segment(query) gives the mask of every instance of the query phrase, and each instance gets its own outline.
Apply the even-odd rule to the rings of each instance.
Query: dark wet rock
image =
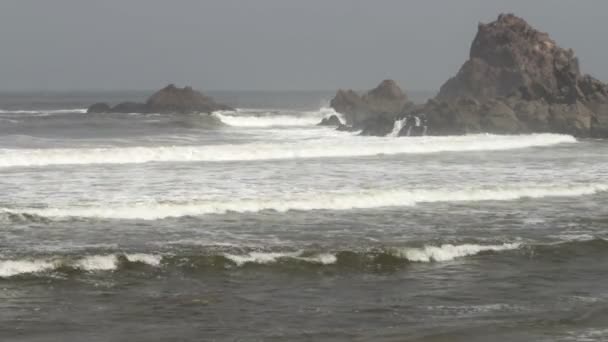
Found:
[[[152,95],[147,101],[145,105],[148,112],[159,113],[193,113],[197,112],[206,113],[223,110],[233,110],[231,107],[217,103],[211,98],[206,96],[200,92],[195,90],[190,87],[179,88],[171,84]]]
[[[114,113],[147,113],[147,108],[145,104],[133,102],[124,102],[112,107],[111,112]]]
[[[373,117],[369,118],[365,121],[361,123],[362,130],[360,134],[367,136],[385,136],[392,132],[395,125],[395,115],[389,114],[380,114]]]
[[[336,129],[337,131],[350,132],[354,132],[358,130],[350,126],[344,124],[340,124]]]
[[[411,104],[408,100],[407,96],[395,82],[391,80],[384,80],[377,87],[361,95],[352,90],[339,90],[331,101],[330,105],[335,111],[344,115],[347,124],[356,129],[364,129],[370,124],[378,127],[369,127],[369,132],[382,131],[376,129],[384,123],[380,122],[376,125],[373,120],[385,121],[387,115],[392,117],[393,121],[402,112],[404,108]]]
[[[219,118],[213,115],[201,114],[191,113],[193,114],[187,114],[171,116],[171,120],[169,123],[173,126],[188,128],[207,129],[211,129],[226,126]]]
[[[340,119],[336,115],[332,115],[330,116],[322,119],[322,121],[317,125],[322,126],[334,126],[338,127],[338,126],[342,125],[342,123]]]
[[[88,112],[95,113],[107,112],[118,113],[177,113],[181,114],[196,113],[209,113],[222,110],[234,110],[233,108],[216,102],[210,97],[206,96],[200,92],[195,90],[190,87],[179,88],[172,84],[153,94],[145,103],[129,102],[123,102],[111,108],[106,104],[98,103],[89,107]]]
[[[107,113],[111,112],[111,107],[106,103],[95,103],[88,108],[87,113]]]

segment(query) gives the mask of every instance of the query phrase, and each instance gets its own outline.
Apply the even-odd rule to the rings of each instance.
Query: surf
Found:
[[[336,210],[371,209],[389,207],[406,207],[427,203],[450,202],[510,201],[528,198],[532,199],[558,197],[580,197],[608,191],[608,184],[591,184],[587,185],[559,186],[555,185],[537,186],[515,186],[490,188],[444,189],[435,190],[427,189],[369,190],[345,193],[329,192],[313,192],[309,194],[281,198],[276,196],[264,198],[247,199],[194,200],[169,203],[165,202],[161,203],[154,202],[117,205],[105,204],[97,206],[81,206],[50,208],[2,208],[0,211],[12,215],[33,215],[39,217],[62,219],[74,217],[104,219],[154,220],[190,216],[201,216],[213,214],[240,213],[256,213],[268,210],[283,213],[291,211]]]
[[[497,151],[549,146],[577,142],[573,136],[554,134],[508,135],[497,135],[483,134],[462,136],[422,137],[409,137],[405,138],[385,137],[379,138],[354,136],[348,132],[336,137],[286,142],[257,142],[238,144],[176,146],[85,148],[15,149],[0,149],[0,167],[29,167],[53,165],[116,164],[134,164],[154,162],[219,162],[319,158],[362,157],[380,155],[415,154],[427,154],[445,152]]]

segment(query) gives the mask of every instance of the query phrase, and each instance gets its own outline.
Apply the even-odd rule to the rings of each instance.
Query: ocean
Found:
[[[608,341],[608,142],[554,134],[505,136],[484,134],[446,137],[364,137],[315,125],[334,111],[327,106],[332,92],[218,92],[211,95],[239,108],[236,112],[189,115],[131,114],[86,114],[86,106],[99,101],[143,100],[146,92],[13,93],[0,95],[0,341],[552,341]]]

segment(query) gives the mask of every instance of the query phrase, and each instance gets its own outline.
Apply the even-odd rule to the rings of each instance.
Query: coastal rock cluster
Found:
[[[384,80],[375,88],[361,95],[352,90],[339,90],[336,95],[331,101],[330,105],[336,112],[344,114],[346,122],[344,126],[340,126],[339,129],[344,130],[348,129],[357,130],[362,130],[362,135],[385,135],[391,132],[398,114],[404,110],[414,106],[405,93],[393,80]]]
[[[438,95],[423,105],[415,106],[406,101],[407,97],[393,81],[384,81],[379,87],[362,96],[352,91],[338,91],[330,106],[345,116],[349,126],[372,135],[385,135],[391,131],[389,121],[393,123],[409,115],[425,114],[428,121],[428,134],[440,135],[478,133],[483,132],[503,134],[542,132],[562,133],[583,137],[608,137],[608,86],[588,75],[581,75],[578,60],[572,50],[563,49],[545,33],[536,30],[524,20],[512,14],[501,14],[495,22],[479,25],[477,34],[471,46],[469,58],[454,77],[448,80],[441,88]],[[365,100],[371,93],[378,94],[378,88],[385,89],[370,102]]]
[[[98,103],[94,104],[88,108],[88,113],[177,113],[181,114],[196,113],[209,113],[222,110],[235,110],[228,106],[217,103],[213,99],[190,87],[179,88],[172,84],[170,84],[149,97],[145,103],[125,102],[116,105],[112,107],[105,103]]]

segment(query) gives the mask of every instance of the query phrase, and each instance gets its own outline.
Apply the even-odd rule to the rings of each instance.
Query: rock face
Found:
[[[608,136],[608,86],[590,76],[581,74],[578,61],[572,50],[563,49],[545,33],[537,31],[524,20],[511,14],[501,14],[495,22],[480,25],[470,50],[470,57],[457,74],[443,85],[436,99],[428,102],[424,109],[429,119],[429,132],[433,134],[459,134],[479,132],[506,133],[549,132],[572,134],[578,136]]]
[[[407,107],[413,105],[408,100],[407,96],[393,80],[384,80],[375,88],[361,95],[352,90],[339,90],[331,101],[330,105],[335,111],[344,115],[347,125],[356,130],[363,129],[362,134],[375,135],[385,135],[391,132],[395,118]]]
[[[155,93],[144,103],[128,102],[124,102],[112,107],[104,103],[97,103],[88,108],[88,113],[179,113],[183,114],[194,113],[210,113],[214,111],[225,110],[233,110],[231,107],[221,104],[216,103],[212,98],[206,96],[200,92],[195,90],[190,87],[179,88],[171,84]]]

